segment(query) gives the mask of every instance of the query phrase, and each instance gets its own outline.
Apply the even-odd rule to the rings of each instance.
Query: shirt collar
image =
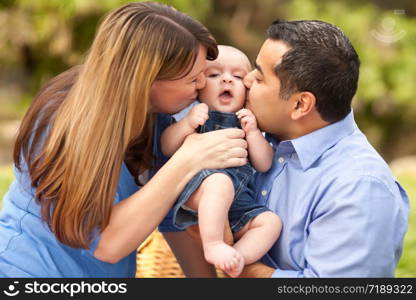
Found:
[[[353,111],[351,111],[344,119],[314,131],[301,137],[280,143],[277,141],[272,139],[271,141],[273,145],[277,146],[277,149],[282,146],[286,145],[287,143],[291,143],[296,152],[303,170],[307,170],[323,153],[336,144],[343,138],[351,134],[357,127],[353,115]]]

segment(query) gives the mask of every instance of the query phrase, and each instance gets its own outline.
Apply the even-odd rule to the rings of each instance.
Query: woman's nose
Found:
[[[197,76],[196,81],[196,89],[201,89],[205,87],[206,80],[205,76],[203,72],[202,72]]]
[[[249,89],[250,89],[253,82],[253,72],[255,71],[252,71],[246,75],[243,80],[244,85]]]

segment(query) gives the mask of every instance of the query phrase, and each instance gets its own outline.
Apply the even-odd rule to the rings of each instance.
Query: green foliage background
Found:
[[[354,104],[355,113],[360,126],[368,136],[370,140],[388,161],[400,156],[412,154],[416,152],[416,102],[412,99],[416,92],[416,61],[414,57],[416,50],[416,2],[409,0],[394,1],[394,6],[387,0],[348,1],[310,0],[263,0],[259,1],[243,0],[166,0],[161,2],[170,4],[196,18],[209,28],[220,43],[231,44],[241,48],[254,60],[257,52],[265,36],[265,29],[276,18],[295,19],[319,19],[338,25],[349,36],[356,48],[362,61],[359,88]],[[130,1],[120,0],[0,0],[0,103],[1,107],[0,119],[20,118],[41,84],[70,66],[81,63],[93,39],[97,25],[106,12]],[[377,36],[386,37],[394,42],[385,42]]]
[[[274,19],[317,19],[336,24],[349,36],[361,59],[359,88],[353,103],[357,122],[370,141],[388,162],[404,156],[414,156],[416,151],[416,102],[413,98],[416,93],[416,2],[412,0],[369,0],[365,1],[353,0],[212,0],[166,0],[161,1],[189,14],[207,26],[220,44],[231,44],[245,51],[253,61],[265,37],[265,29]],[[0,0],[0,202],[12,179],[11,164],[12,143],[16,126],[26,110],[39,87],[49,79],[71,66],[81,63],[93,39],[98,24],[106,12],[130,1],[120,0]],[[406,237],[404,252],[397,271],[398,277],[416,277],[416,246],[415,213],[412,209],[409,224],[409,231]],[[411,208],[415,204],[416,186],[416,166],[409,166],[410,171],[398,177],[411,197]]]

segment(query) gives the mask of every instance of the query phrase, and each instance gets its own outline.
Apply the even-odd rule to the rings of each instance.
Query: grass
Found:
[[[408,231],[405,237],[403,254],[396,270],[396,277],[409,277],[416,278],[416,211],[412,208],[416,206],[416,174],[398,174],[398,179],[409,195],[411,211],[409,218],[409,222]],[[0,208],[1,206],[1,201],[13,179],[12,166],[0,166]]]
[[[396,277],[416,277],[416,211],[414,208],[416,205],[416,174],[411,175],[409,174],[405,174],[397,176],[399,181],[408,194],[410,201],[410,213],[409,218],[408,231],[405,237],[405,240],[403,252],[401,259],[396,270]]]
[[[2,200],[7,191],[9,186],[13,180],[14,176],[13,174],[12,167],[8,165],[4,166],[0,166],[0,209],[1,207]]]

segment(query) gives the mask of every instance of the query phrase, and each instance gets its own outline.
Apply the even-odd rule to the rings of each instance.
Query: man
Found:
[[[409,208],[407,195],[391,174],[388,166],[368,142],[354,121],[351,102],[357,88],[359,69],[359,59],[348,38],[335,26],[319,21],[276,21],[267,29],[268,37],[261,48],[256,60],[256,68],[244,79],[249,91],[247,106],[257,118],[259,127],[265,132],[275,151],[274,163],[270,170],[257,176],[258,202],[265,204],[282,218],[283,230],[278,241],[261,262],[245,267],[244,276],[255,277],[392,277],[402,251],[403,238],[406,231]]]

